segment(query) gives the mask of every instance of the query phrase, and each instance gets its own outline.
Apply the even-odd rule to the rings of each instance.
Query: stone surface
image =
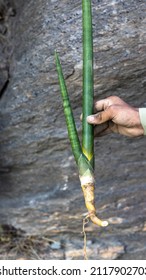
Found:
[[[1,71],[0,84],[1,95],[0,106],[0,193],[1,213],[0,222],[12,225],[23,230],[28,234],[47,234],[51,236],[56,236],[62,240],[63,236],[71,237],[79,240],[81,248],[83,238],[82,233],[82,218],[86,215],[86,211],[83,198],[78,179],[77,169],[70,149],[61,102],[57,76],[54,61],[54,48],[59,52],[78,129],[81,136],[81,126],[79,118],[81,113],[82,71],[82,45],[81,14],[81,1],[22,0],[7,1],[5,23],[7,32],[1,31],[7,39],[7,44],[2,44],[0,66]],[[117,135],[110,135],[98,140],[95,144],[96,164],[96,204],[99,216],[105,219],[109,219],[110,224],[107,229],[101,229],[91,224],[87,224],[87,232],[89,241],[100,236],[101,242],[100,257],[111,258],[146,258],[146,249],[144,244],[146,208],[146,181],[145,138],[131,139]],[[95,69],[95,100],[111,95],[117,95],[134,106],[146,106],[145,92],[146,88],[146,36],[145,1],[130,0],[126,2],[121,0],[104,1],[93,1],[93,14]],[[89,258],[97,258],[96,252],[91,250]],[[104,245],[109,237],[113,245]],[[11,17],[12,10],[17,11]],[[3,48],[5,55],[1,56]]]
[[[88,240],[87,242],[86,249],[86,257],[92,259],[104,259],[102,260],[116,259],[121,256],[125,253],[125,249],[123,244],[115,239],[114,237],[114,240],[108,240],[104,239],[104,241],[97,239]],[[83,259],[83,244],[74,238],[75,239],[71,241],[73,242],[67,242],[67,247],[65,251],[65,258],[68,259]]]
[[[8,26],[8,20],[11,14],[9,4],[2,0],[0,0],[0,97],[1,97],[4,91],[5,91],[9,81],[9,60],[10,54],[9,50],[10,42],[9,38],[10,33],[10,29]]]

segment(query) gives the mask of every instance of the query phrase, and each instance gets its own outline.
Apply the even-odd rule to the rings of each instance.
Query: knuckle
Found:
[[[108,107],[108,112],[111,114],[115,111],[115,107],[117,106],[113,104]]]
[[[113,103],[116,103],[120,101],[121,101],[120,97],[113,95],[114,96],[110,96],[108,99]]]
[[[102,113],[98,113],[97,115],[97,119],[99,123],[101,123],[103,118],[103,114]]]

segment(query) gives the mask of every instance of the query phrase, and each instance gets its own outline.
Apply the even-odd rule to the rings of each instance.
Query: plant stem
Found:
[[[93,114],[93,100],[94,96],[93,77],[93,47],[92,26],[92,17],[91,0],[82,0],[82,12],[83,38],[83,108],[82,129],[82,148],[83,152],[88,159],[91,163],[92,167],[94,166],[94,139],[93,126],[87,123],[87,119],[86,121],[87,116]]]

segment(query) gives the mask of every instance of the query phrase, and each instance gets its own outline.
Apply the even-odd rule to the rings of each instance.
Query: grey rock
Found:
[[[124,244],[120,244],[122,243],[116,240],[104,240],[104,243],[97,243],[97,251],[98,259],[111,260],[117,259],[125,253],[125,249],[123,245]],[[94,244],[94,248],[96,248],[96,244]]]
[[[83,259],[84,253],[86,250],[86,258],[92,260],[92,259],[96,259],[101,260],[101,259],[106,260],[111,260],[116,259],[122,257],[125,253],[125,245],[115,237],[115,238],[108,237],[108,239],[104,238],[104,239],[93,238],[95,239],[90,239],[89,240],[90,236],[84,245],[79,239],[78,241],[75,237],[69,240],[66,240],[65,257],[67,259]]]
[[[79,234],[82,230],[82,219],[86,212],[76,166],[72,156],[63,113],[54,58],[54,49],[59,52],[78,129],[81,136],[81,126],[79,118],[81,113],[82,71],[82,42],[81,19],[81,1],[50,1],[15,0],[13,4],[16,11],[15,17],[7,16],[7,44],[3,44],[5,54],[3,72],[0,79],[0,90],[4,88],[0,103],[0,194],[1,212],[0,223],[7,223],[24,230],[29,234],[43,234],[48,233],[52,235],[69,234],[74,233]],[[146,106],[145,92],[146,88],[146,42],[145,1],[130,0],[126,2],[121,0],[105,1],[93,1],[94,52],[95,56],[94,68],[95,86],[95,100],[111,95],[117,95],[134,106],[141,107]],[[95,149],[96,159],[96,204],[100,218],[108,219],[111,223],[109,229],[98,229],[92,225],[86,227],[92,237],[98,232],[102,239],[117,236],[127,247],[129,234],[139,236],[145,223],[146,209],[145,205],[146,181],[145,138],[131,139],[117,135],[111,135],[97,140]],[[131,246],[129,252],[125,251],[125,258],[134,252],[135,241],[131,239]],[[143,254],[146,258],[146,249]],[[7,73],[5,69],[10,69]]]

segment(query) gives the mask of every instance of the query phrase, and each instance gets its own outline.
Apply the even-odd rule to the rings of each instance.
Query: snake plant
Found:
[[[94,85],[93,78],[93,47],[92,24],[92,13],[91,0],[82,0],[82,18],[83,40],[83,94],[82,98],[83,102],[82,123],[82,147],[79,140],[79,139],[69,98],[68,92],[63,73],[62,68],[59,57],[56,51],[55,54],[56,65],[57,69],[62,100],[66,121],[68,132],[73,154],[78,168],[81,185],[85,200],[85,204],[88,210],[88,216],[92,222],[100,226],[107,226],[108,222],[100,220],[97,216],[95,207],[94,196],[95,183],[94,174],[94,137],[93,126],[87,123],[86,119],[88,115],[93,114]]]

